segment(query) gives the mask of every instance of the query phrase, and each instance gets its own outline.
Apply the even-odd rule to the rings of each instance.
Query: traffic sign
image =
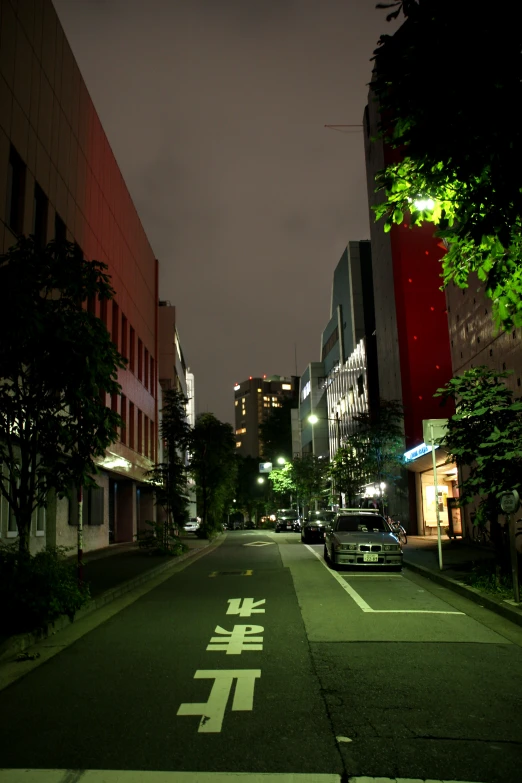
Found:
[[[520,503],[518,492],[515,489],[511,492],[507,492],[502,495],[501,500],[501,505],[502,511],[507,514],[511,514],[517,511],[519,507]]]

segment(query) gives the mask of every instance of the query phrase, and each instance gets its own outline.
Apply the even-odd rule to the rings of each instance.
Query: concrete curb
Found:
[[[522,609],[515,606],[510,606],[508,602],[502,599],[496,599],[473,587],[452,578],[431,570],[423,566],[411,562],[404,559],[402,564],[412,571],[439,584],[480,605],[500,615],[518,625],[522,626]]]
[[[124,582],[117,586],[106,591],[90,601],[75,614],[74,620],[79,620],[145,583],[173,568],[180,563],[190,558],[196,558],[204,553],[207,554],[221,544],[227,534],[219,534],[217,538],[196,549],[192,549],[171,560],[156,567],[152,567],[142,574]],[[66,615],[62,615],[43,632],[31,632],[11,637],[0,645],[0,662],[4,662],[33,645],[55,634],[71,624],[71,620]]]

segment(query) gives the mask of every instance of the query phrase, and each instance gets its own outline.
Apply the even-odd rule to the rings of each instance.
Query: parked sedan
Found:
[[[195,533],[199,528],[200,524],[197,518],[191,518],[183,527],[184,532],[191,532]]]
[[[301,532],[301,542],[308,543],[312,541],[316,541],[323,542],[326,528],[334,522],[336,515],[336,511],[326,510],[320,510],[316,511],[310,511],[306,520],[304,521]]]
[[[403,555],[401,545],[393,534],[386,520],[380,514],[358,510],[349,511],[343,510],[337,514],[336,519],[326,532],[324,551],[324,558],[334,569],[341,565],[349,565],[361,567],[381,566],[401,570]]]
[[[301,528],[301,523],[297,512],[292,509],[279,509],[276,513],[276,519],[275,532],[287,531],[292,532],[299,532]]]

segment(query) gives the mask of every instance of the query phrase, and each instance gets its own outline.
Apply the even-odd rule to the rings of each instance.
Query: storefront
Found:
[[[418,526],[417,534],[423,536],[437,535],[437,503],[442,531],[453,536],[462,536],[462,521],[461,510],[456,507],[458,496],[457,466],[454,462],[448,461],[448,453],[441,447],[435,446],[435,458],[437,477],[437,488],[435,484],[432,451],[430,446],[423,443],[404,454],[405,466],[409,471],[415,473],[416,505]]]

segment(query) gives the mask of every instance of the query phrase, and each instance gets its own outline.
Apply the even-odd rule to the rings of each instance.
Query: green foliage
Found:
[[[504,379],[509,376],[510,372],[497,372],[483,366],[471,369],[452,379],[434,395],[455,401],[456,412],[449,420],[444,446],[460,466],[467,466],[467,475],[459,485],[459,505],[463,506],[480,498],[474,524],[484,525],[489,521],[492,540],[496,548],[497,566],[505,572],[509,569],[509,552],[505,535],[498,521],[500,510],[499,498],[503,492],[520,489],[522,470],[522,399],[513,397],[513,392],[504,384]]]
[[[178,556],[189,550],[188,546],[180,540],[177,534],[177,528],[171,523],[167,521],[151,521],[147,520],[145,523],[149,528],[140,531],[135,535],[140,549],[144,550],[151,555],[163,555]]]
[[[326,487],[326,482],[328,467],[328,463],[324,460],[312,454],[304,454],[300,457],[294,457],[291,470],[291,479],[296,489],[298,497],[304,505],[309,505],[313,501],[323,500],[323,493]]]
[[[105,301],[112,299],[114,293],[104,263],[84,260],[80,250],[71,243],[51,243],[41,250],[30,238],[23,238],[0,259],[0,289],[6,292],[0,312],[0,461],[6,467],[0,482],[0,490],[11,506],[17,523],[21,551],[28,552],[31,515],[37,507],[46,505],[50,489],[63,497],[71,486],[93,486],[92,476],[97,471],[95,461],[115,439],[122,419],[101,401],[102,390],[110,395],[121,393],[116,371],[125,366],[125,361],[117,351],[104,324],[82,306],[91,296]]]
[[[346,439],[345,444],[339,448],[328,469],[329,475],[332,480],[337,494],[345,493],[348,507],[354,507],[357,497],[361,492],[363,486],[368,479],[365,470],[365,465],[362,458],[366,444],[365,440],[355,434]]]
[[[404,449],[403,411],[401,401],[380,399],[379,406],[376,412],[358,414],[353,417],[358,429],[352,440],[360,470],[360,476],[368,477],[368,481],[379,483],[395,484],[400,480]]]
[[[44,629],[62,615],[67,615],[72,621],[76,612],[89,600],[89,588],[86,584],[79,585],[75,566],[66,560],[66,553],[70,548],[62,547],[48,548],[32,556],[21,552],[17,546],[0,544],[0,626],[2,634],[12,635]]]
[[[273,492],[277,495],[288,495],[295,494],[297,489],[292,462],[286,462],[281,468],[273,469],[268,475],[268,479],[271,483]]]
[[[444,401],[451,398],[455,401],[456,413],[449,419],[447,434],[444,445],[460,466],[469,466],[469,475],[460,485],[461,505],[472,502],[478,494],[483,500],[479,516],[485,512],[484,503],[488,503],[488,510],[495,517],[499,512],[498,497],[504,492],[519,488],[522,468],[522,399],[513,397],[513,392],[502,382],[511,372],[497,372],[482,366],[471,369],[452,379],[434,395]]]
[[[165,510],[167,517],[179,529],[189,519],[187,487],[187,469],[185,463],[185,454],[190,442],[191,430],[186,417],[186,408],[187,400],[183,393],[173,389],[163,391],[163,400],[161,428],[161,434],[164,440],[165,461],[156,464],[147,474],[147,478],[156,486],[156,503]]]
[[[198,497],[198,506],[201,511],[202,523],[198,532],[201,536],[207,536],[221,527],[225,511],[231,504],[236,486],[237,466],[235,455],[235,440],[232,425],[221,422],[211,413],[203,413],[197,417],[195,426],[190,435],[190,464],[189,469],[196,482]]]
[[[487,46],[482,37],[470,34],[470,5],[449,0],[407,0],[392,4],[394,17],[402,11],[406,20],[394,35],[382,35],[374,55],[375,65],[372,84],[382,118],[381,131],[385,141],[399,152],[377,179],[378,188],[384,191],[383,201],[375,208],[377,218],[385,217],[384,229],[389,231],[392,225],[403,223],[405,213],[410,213],[413,226],[428,220],[440,228],[436,234],[446,240],[450,248],[443,260],[443,281],[465,288],[472,273],[476,273],[493,303],[496,322],[507,329],[522,324],[522,191],[519,179],[522,168],[522,128],[506,107],[517,106],[522,98],[522,32],[517,4],[504,7],[501,13],[487,15]],[[431,77],[442,90],[442,100],[437,100],[428,85]],[[417,200],[433,199],[434,205],[415,207]],[[487,95],[487,112],[483,109]]]
[[[513,582],[511,572],[503,573],[499,572],[494,562],[488,561],[474,564],[470,573],[464,577],[465,583],[477,589],[504,599],[513,597]]]
[[[260,438],[262,443],[262,452],[265,459],[274,461],[279,457],[283,457],[289,461],[292,456],[292,442],[291,411],[297,404],[290,398],[285,398],[282,402],[280,407],[271,408],[270,412],[266,419],[260,424],[259,429]]]

